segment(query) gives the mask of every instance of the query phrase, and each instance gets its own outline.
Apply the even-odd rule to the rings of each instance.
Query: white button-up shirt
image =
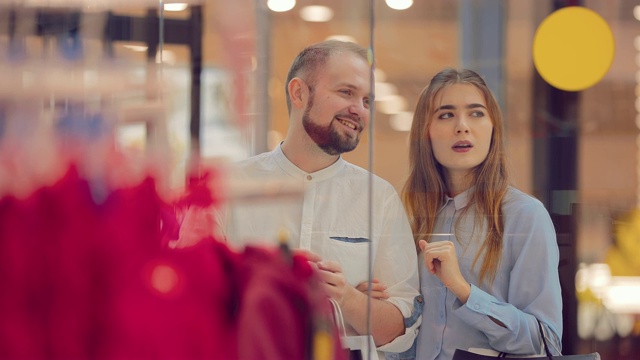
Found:
[[[298,168],[286,158],[279,146],[275,150],[252,157],[237,164],[236,179],[250,179],[270,181],[278,178],[298,184],[303,188],[303,195],[230,204],[227,211],[225,225],[228,243],[238,245],[265,243],[277,244],[278,233],[285,228],[288,233],[290,247],[305,249],[317,254],[324,260],[333,260],[341,264],[346,279],[350,285],[355,286],[368,279],[369,259],[371,254],[373,277],[388,286],[389,299],[401,312],[405,318],[410,317],[413,309],[413,300],[419,293],[419,286],[416,251],[410,226],[396,190],[386,181],[361,168],[347,162],[340,157],[334,164],[322,170],[309,174]],[[420,321],[417,321],[400,336],[390,343],[377,349],[381,351],[401,352],[412,346]],[[355,336],[355,331],[347,324],[347,333]],[[372,204],[369,194],[372,185]]]

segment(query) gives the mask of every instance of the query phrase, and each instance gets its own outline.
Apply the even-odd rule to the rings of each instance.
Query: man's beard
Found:
[[[302,122],[307,133],[311,138],[323,151],[329,155],[337,155],[354,150],[359,142],[359,136],[351,137],[341,135],[333,126],[333,121],[324,127],[320,125],[315,124],[310,116],[310,112],[313,107],[313,98],[311,98],[308,106],[303,115]],[[359,123],[361,122],[356,119],[353,119]]]

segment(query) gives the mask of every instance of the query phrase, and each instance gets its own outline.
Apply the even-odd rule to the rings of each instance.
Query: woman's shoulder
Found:
[[[503,211],[506,213],[526,213],[531,214],[540,212],[547,213],[546,209],[541,201],[535,197],[520,190],[510,185],[503,201]]]

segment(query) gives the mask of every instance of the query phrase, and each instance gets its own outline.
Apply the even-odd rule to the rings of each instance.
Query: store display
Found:
[[[331,320],[330,307],[306,258],[277,247],[250,247],[237,252],[215,237],[214,223],[204,216],[185,223],[189,209],[212,209],[229,196],[221,185],[219,168],[198,166],[182,187],[173,187],[169,179],[173,170],[166,126],[166,85],[161,79],[161,65],[146,63],[145,76],[136,76],[140,67],[89,47],[86,33],[98,34],[105,21],[92,5],[106,6],[104,1],[64,1],[30,2],[34,8],[13,7],[13,30],[0,62],[0,230],[0,358],[153,359],[242,359],[265,358],[310,359],[342,359],[341,343]],[[38,6],[61,7],[59,14],[82,18],[67,27],[69,19],[61,15],[59,26],[50,27],[59,33],[36,34],[32,29],[40,19],[33,10]],[[146,129],[145,147],[136,148],[123,147],[116,137],[122,125],[140,122]],[[190,237],[188,246],[169,246],[182,238]],[[129,6],[151,2],[128,1]],[[86,16],[97,21],[81,21]]]

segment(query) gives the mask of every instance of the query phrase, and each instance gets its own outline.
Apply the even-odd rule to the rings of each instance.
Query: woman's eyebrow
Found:
[[[435,109],[434,112],[434,113],[442,110],[454,110],[458,108],[454,105],[450,105],[446,104],[448,105],[442,105]],[[482,108],[486,109],[486,108],[483,104],[477,103],[473,103],[468,105],[464,108],[471,109],[478,108]]]
[[[437,108],[436,108],[434,112],[436,112],[442,110],[453,110],[457,108],[453,105],[442,105]]]

